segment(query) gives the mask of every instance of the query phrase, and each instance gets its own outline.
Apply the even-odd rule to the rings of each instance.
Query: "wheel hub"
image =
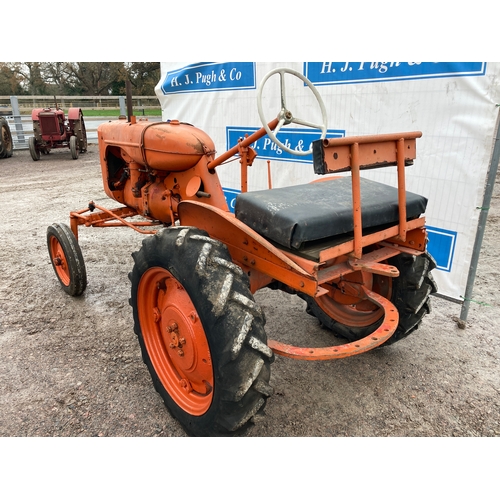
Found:
[[[212,402],[214,381],[210,350],[203,326],[187,293],[183,287],[168,270],[156,267],[146,271],[140,281],[138,293],[138,307],[142,333],[149,356],[162,383],[168,390],[169,394],[184,411],[194,415],[201,415],[207,411]]]
[[[54,236],[50,238],[49,250],[52,256],[53,256],[52,260],[56,269],[56,272],[61,280],[66,286],[69,285],[70,281],[69,271],[64,253],[60,243]]]
[[[366,295],[360,292],[361,286],[378,294],[388,299],[392,293],[392,279],[386,276],[376,275],[366,271],[355,271],[344,278],[340,278],[330,283],[321,285],[329,289],[329,293],[322,296],[317,299],[318,306],[335,320],[352,327],[365,327],[372,324],[383,316],[383,311],[377,304],[367,299]]]

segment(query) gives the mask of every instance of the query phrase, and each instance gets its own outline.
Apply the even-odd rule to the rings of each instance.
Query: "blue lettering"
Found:
[[[253,143],[252,147],[258,154],[257,160],[278,159],[281,161],[289,161],[312,164],[312,155],[302,156],[297,156],[283,150],[272,141],[268,136],[264,137]],[[312,142],[319,139],[321,134],[320,130],[315,130],[308,128],[301,129],[297,128],[289,129],[285,128],[280,130],[277,135],[277,139],[284,145],[291,150],[302,151],[306,150],[306,144],[309,144],[308,150]],[[239,139],[253,133],[259,129],[252,127],[226,127],[226,147],[229,149],[237,144]],[[341,130],[327,130],[326,138],[341,137],[345,137],[345,131]]]
[[[238,81],[240,80],[242,75],[241,72],[236,70],[236,68],[232,68],[230,72],[230,80],[233,81],[235,80]]]
[[[249,62],[232,62],[230,63],[198,63],[171,71],[167,72],[164,80],[161,86],[161,90],[165,94],[231,90],[256,89],[256,76],[255,63]]]
[[[316,85],[327,85],[357,83],[380,81],[407,80],[449,77],[481,76],[485,74],[487,64],[483,62],[309,62],[304,64],[304,75]]]

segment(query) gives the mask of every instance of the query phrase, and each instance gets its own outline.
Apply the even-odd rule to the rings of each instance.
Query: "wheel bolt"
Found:
[[[161,314],[158,308],[156,306],[153,311],[153,316],[155,324],[156,323],[158,323],[161,317]]]
[[[181,379],[179,382],[180,386],[188,393],[192,392],[192,387],[190,383],[185,379]]]
[[[178,351],[177,352],[180,357],[183,357],[184,355],[184,351],[182,349],[178,349]]]
[[[173,331],[178,331],[178,326],[174,321],[171,325],[167,326],[167,332],[170,333],[175,332]]]

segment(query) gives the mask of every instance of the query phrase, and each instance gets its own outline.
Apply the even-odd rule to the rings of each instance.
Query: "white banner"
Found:
[[[290,68],[305,76],[314,83],[326,106],[328,137],[376,134],[420,130],[423,135],[417,142],[417,158],[412,166],[406,169],[406,190],[425,196],[429,200],[426,215],[430,252],[437,261],[438,269],[433,272],[441,294],[459,300],[464,294],[491,152],[500,98],[500,63],[336,62],[308,62],[254,63],[250,62],[186,63],[161,63],[161,78],[155,90],[161,104],[163,120],[174,119],[190,123],[204,130],[213,139],[219,155],[234,145],[239,138],[251,133],[262,126],[257,107],[258,85],[268,72],[277,68]],[[267,164],[271,162],[273,188],[306,183],[315,179],[311,156],[294,156],[278,147],[266,137],[255,145],[258,156],[249,170],[249,190],[267,189],[268,185]],[[286,77],[286,106],[295,116],[316,124],[323,122],[319,107],[311,91],[299,79]],[[319,138],[320,132],[301,126],[279,132],[278,139],[291,150],[308,150],[311,141]],[[275,118],[281,107],[278,79],[276,75],[268,80],[262,93],[262,110],[267,122]],[[240,164],[236,161],[217,167],[230,206],[240,188]],[[363,176],[397,187],[396,168],[390,167],[362,172]]]

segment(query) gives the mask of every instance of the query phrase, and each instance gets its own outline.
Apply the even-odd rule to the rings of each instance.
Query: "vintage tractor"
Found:
[[[48,154],[51,149],[62,148],[69,148],[73,159],[77,159],[80,153],[84,153],[87,149],[87,136],[82,112],[80,108],[69,108],[67,121],[63,110],[59,109],[56,102],[56,109],[46,108],[32,109],[32,115],[34,136],[29,138],[29,148],[31,156],[34,161],[38,161],[41,157],[41,153]]]
[[[189,124],[174,120],[157,123],[129,119],[99,125],[98,134],[103,183],[106,194],[121,205],[111,210],[90,202],[88,208],[70,213],[70,226],[55,223],[48,228],[47,239],[51,262],[63,288],[69,295],[81,295],[86,288],[86,271],[78,240],[78,226],[127,226],[147,235],[140,250],[133,253],[134,265],[130,276],[134,329],[155,387],[170,411],[191,435],[229,435],[243,432],[271,397],[270,368],[276,354],[303,360],[329,360],[355,355],[402,339],[415,330],[429,309],[429,297],[437,289],[429,271],[436,265],[426,251],[425,208],[428,199],[405,190],[405,166],[413,164],[419,132],[328,139],[325,106],[313,84],[298,72],[279,68],[265,76],[258,91],[258,107],[263,127],[217,158],[213,141],[205,132]],[[247,192],[247,168],[258,155],[251,145],[266,134],[282,148],[288,148],[277,136],[279,130],[290,123],[321,129],[321,136],[304,155],[312,153],[315,172],[320,175],[349,170],[351,175],[332,176],[304,185]],[[265,286],[299,295],[306,302],[306,310],[337,336],[349,341],[322,348],[287,345],[267,338],[264,328],[265,316],[252,295]],[[325,123],[316,124],[293,116],[286,106],[286,74],[300,78],[315,95]],[[235,156],[240,160],[242,180],[234,214],[229,211],[217,173],[217,167]],[[272,75],[279,75],[281,86],[281,108],[277,118],[266,124],[262,110],[262,89]],[[396,165],[398,189],[360,177],[360,169]]]

